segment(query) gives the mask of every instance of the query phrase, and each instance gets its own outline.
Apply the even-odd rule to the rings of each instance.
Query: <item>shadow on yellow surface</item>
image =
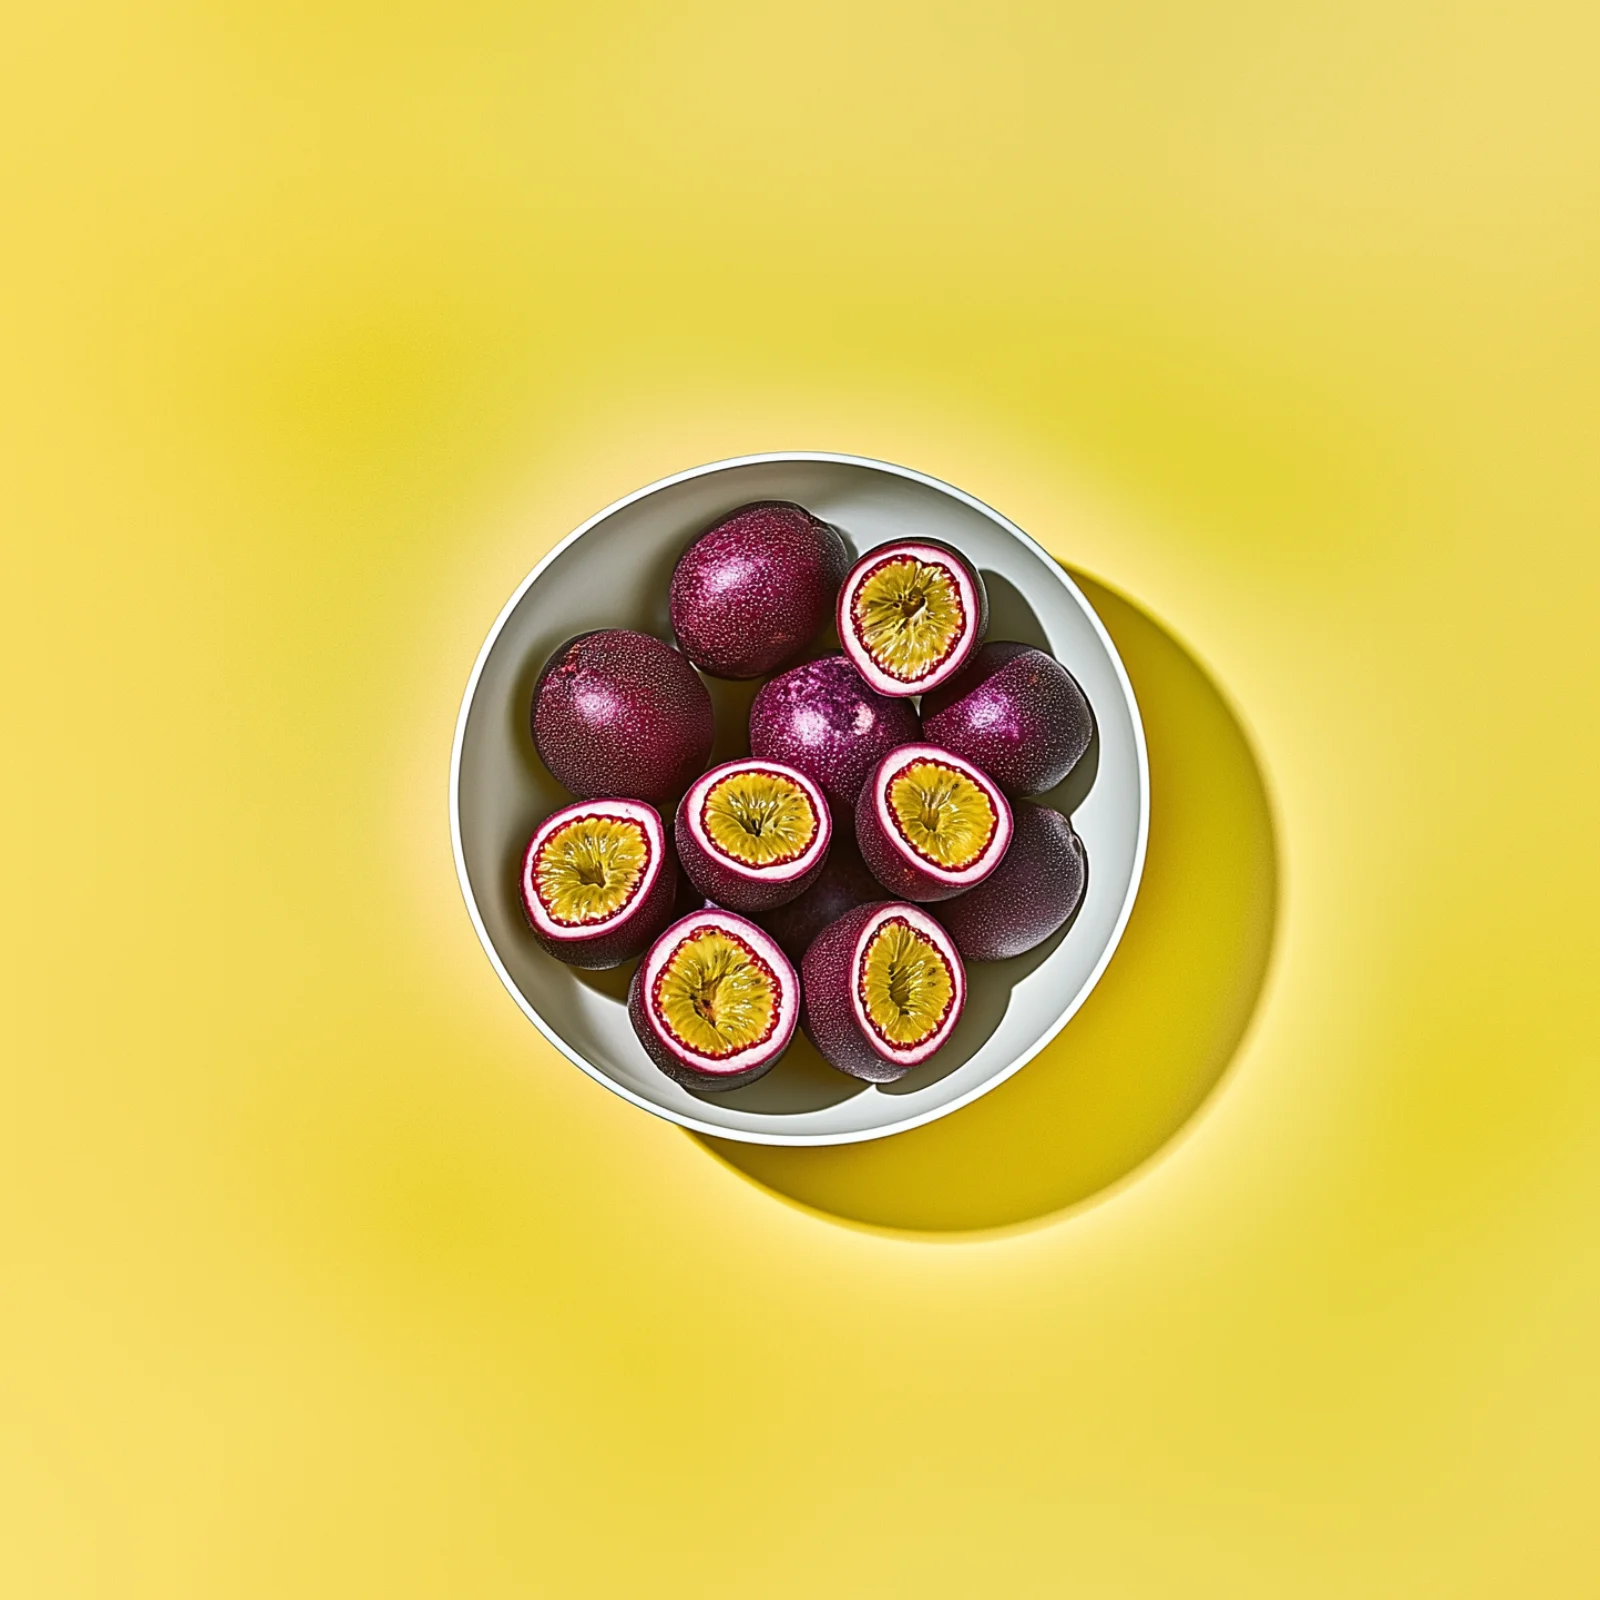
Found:
[[[1107,1190],[1151,1159],[1186,1124],[1221,1078],[1244,1036],[1266,977],[1276,918],[1278,872],[1270,803],[1250,742],[1218,688],[1184,647],[1138,607],[1079,572],[1074,574],[1110,631],[1129,672],[1146,725],[1153,802],[1147,863],[1139,897],[1117,954],[1081,1012],[1040,1056],[994,1092],[944,1120],[886,1140],[826,1148],[766,1147],[708,1138],[699,1141],[741,1174],[806,1207],[852,1223],[923,1233],[986,1231],[1042,1220]]]

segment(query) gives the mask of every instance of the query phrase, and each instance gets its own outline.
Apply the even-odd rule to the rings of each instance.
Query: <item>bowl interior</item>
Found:
[[[839,457],[785,456],[718,464],[653,486],[601,513],[531,573],[487,641],[463,708],[453,776],[453,819],[463,888],[481,937],[504,982],[532,1020],[573,1062],[636,1103],[696,1130],[761,1143],[836,1143],[883,1136],[943,1115],[988,1089],[1033,1057],[1083,1001],[1119,938],[1142,868],[1147,796],[1142,734],[1126,674],[1086,600],[1055,561],[1002,518],[948,486],[892,466]],[[628,626],[671,638],[666,592],[674,563],[690,537],[726,511],[758,498],[794,500],[839,527],[857,554],[896,537],[921,534],[956,546],[983,573],[991,603],[990,639],[1021,639],[1053,653],[1078,679],[1094,708],[1097,734],[1088,754],[1057,792],[1040,798],[1072,816],[1090,861],[1087,892],[1074,921],[1044,945],[1009,962],[971,966],[967,1008],[949,1044],[930,1061],[895,1084],[868,1086],[828,1069],[801,1035],[765,1079],[729,1094],[695,1094],[657,1072],[632,1034],[624,1003],[635,963],[608,973],[583,973],[558,963],[534,944],[516,892],[521,852],[538,821],[569,798],[539,763],[529,734],[528,711],[533,682],[549,653],[570,635],[597,627]],[[746,752],[746,711],[758,685],[708,681],[717,713],[716,761]]]

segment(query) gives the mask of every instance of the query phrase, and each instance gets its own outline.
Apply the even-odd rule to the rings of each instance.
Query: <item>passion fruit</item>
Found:
[[[913,696],[930,691],[960,671],[981,643],[988,621],[988,597],[980,575],[958,552],[936,541],[904,540],[876,547],[853,566],[841,586],[837,606],[838,632],[843,649],[871,688],[889,696]]]
[[[634,975],[629,997],[629,1016],[637,1036],[658,1068],[685,1087],[703,1090],[730,1090],[754,1081],[770,1069],[788,1046],[798,1019],[801,986],[793,966],[772,938],[746,919],[718,908],[706,908],[676,922],[657,939]]]
[[[679,878],[661,818],[653,807],[635,800],[589,800],[559,809],[538,826],[524,853],[520,881],[523,910],[536,938],[546,951],[568,965],[594,969],[613,967],[642,953],[672,919]]]
[[[920,743],[901,747],[883,759],[863,787],[856,818],[858,844],[867,867],[894,897],[927,903],[951,898],[976,886],[997,869],[1006,854],[1012,831],[1011,809],[1001,790],[974,764],[939,746]]]
[[[1063,666],[1045,652],[1017,641],[996,641],[983,645],[964,670],[928,695],[921,706],[925,736],[976,763],[1011,795],[1039,794],[1055,786],[1068,775],[1087,750],[1093,733],[1093,713],[1081,688]]]
[[[669,589],[672,626],[684,654],[702,670],[720,678],[749,679],[768,673],[794,659],[827,622],[850,558],[840,531],[797,505],[785,502],[758,502],[737,509],[700,534],[680,556]]]
[[[1025,953],[1055,933],[1079,909],[1087,882],[1087,852],[1069,820],[1057,811],[1029,801],[1019,801],[1013,809],[1013,839],[1002,863],[984,882],[968,892],[940,904],[938,914],[966,961],[1000,961]]]
[[[539,756],[559,782],[581,797],[621,796],[661,804],[675,802],[708,759],[713,739],[713,712],[709,693],[684,656],[653,636],[627,629],[603,629],[579,635],[563,643],[545,663],[533,693],[529,724]]]
[[[757,920],[798,966],[811,943],[828,926],[856,907],[883,899],[885,893],[860,858],[853,836],[841,832],[834,835],[826,862],[811,886],[795,899],[759,916]]]
[[[966,979],[960,955],[949,934],[930,914],[913,904],[887,902],[862,907],[846,914],[818,935],[805,956],[802,972],[805,1032],[831,1066],[854,1077],[881,1082],[897,1080],[945,1044],[961,1015],[966,995]]]
[[[827,857],[833,828],[821,788],[798,769],[776,762],[747,758],[719,765],[693,783],[679,806],[674,827],[678,859],[696,888],[713,904],[746,913],[766,910],[795,898],[815,880]]]
[[[834,816],[842,821],[851,818],[861,786],[872,768],[894,748],[920,738],[920,726],[915,709],[906,699],[890,698],[871,689],[843,654],[835,653],[793,668],[763,685],[752,703],[748,727],[752,755],[796,767],[821,785]]]

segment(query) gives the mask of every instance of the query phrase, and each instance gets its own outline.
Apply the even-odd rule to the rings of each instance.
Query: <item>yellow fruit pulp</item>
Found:
[[[892,779],[889,788],[889,807],[902,837],[921,856],[940,867],[957,871],[970,866],[990,843],[998,823],[997,810],[985,790],[964,773],[942,762],[922,760],[909,764]]]
[[[654,984],[654,1000],[658,1015],[680,1041],[702,1057],[720,1060],[768,1039],[777,1024],[779,984],[771,968],[746,943],[714,927],[703,927],[685,938],[666,960]]]
[[[874,935],[862,958],[859,986],[862,1001],[874,1029],[891,1044],[903,1048],[913,1046],[932,1036],[943,1022],[953,999],[955,987],[949,962],[929,938],[898,917],[884,923]]]
[[[792,780],[774,771],[752,770],[734,773],[710,787],[702,808],[702,825],[719,849],[736,862],[753,867],[775,866],[792,861],[804,854],[815,838],[820,823],[808,794]]]
[[[604,921],[628,904],[641,882],[650,860],[650,842],[642,824],[629,819],[595,815],[578,818],[554,830],[541,847],[535,864],[534,881],[539,901],[552,920],[570,927]]]
[[[888,559],[861,582],[851,603],[858,636],[882,672],[904,682],[916,682],[947,656],[959,639],[966,619],[959,589],[947,568],[905,556]]]

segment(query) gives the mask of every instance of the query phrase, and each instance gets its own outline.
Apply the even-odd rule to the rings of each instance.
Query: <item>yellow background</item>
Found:
[[[0,1591],[7,1595],[1580,1596],[1600,1591],[1593,1523],[1600,1416],[1600,1086],[1594,1042],[1596,604],[1600,597],[1600,119],[1593,6],[1222,1],[1201,5],[600,5],[10,1],[0,25],[0,642],[5,674],[0,1282]],[[618,494],[699,460],[770,447],[883,455],[961,483],[1148,608],[1210,667],[1252,730],[1276,807],[1282,896],[1270,982],[1242,1054],[1189,1132],[1132,1184],[1060,1221],[982,1240],[889,1237],[790,1206],[556,1061],[500,990],[459,905],[444,822],[448,739],[472,656],[501,602],[549,543]]]

